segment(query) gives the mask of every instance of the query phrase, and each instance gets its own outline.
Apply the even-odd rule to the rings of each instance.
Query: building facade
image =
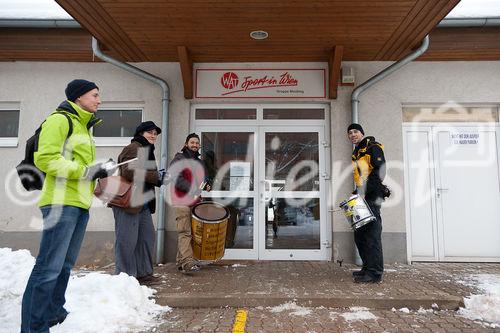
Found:
[[[209,171],[215,180],[214,191],[203,195],[230,207],[235,224],[226,243],[225,259],[280,260],[355,260],[353,231],[337,205],[352,193],[351,146],[345,131],[351,120],[351,85],[339,86],[337,99],[329,99],[328,62],[195,63],[193,68],[194,98],[185,99],[181,70],[177,62],[142,62],[133,65],[166,81],[170,87],[169,126],[160,134],[168,136],[168,161],[181,148],[188,133],[195,132],[201,136],[202,154],[211,164]],[[372,87],[360,98],[359,119],[367,135],[372,135],[384,145],[388,170],[385,182],[392,190],[392,195],[382,206],[384,255],[386,262],[435,261],[500,261],[500,244],[494,237],[500,233],[500,148],[499,106],[500,61],[435,62],[419,61],[410,63]],[[24,193],[17,180],[14,168],[23,157],[25,141],[63,99],[65,85],[75,77],[95,81],[100,88],[103,102],[98,113],[104,120],[103,128],[94,130],[98,159],[116,158],[121,150],[130,141],[131,132],[140,121],[151,120],[161,124],[161,91],[158,86],[106,63],[0,61],[0,116],[2,124],[0,152],[4,158],[0,171],[4,175],[0,204],[0,243],[2,247],[27,248],[36,254],[42,219],[36,205],[38,193]],[[79,263],[101,266],[113,261],[114,223],[112,212],[96,199],[91,209],[91,216]],[[356,86],[389,66],[390,62],[344,61],[341,66],[354,70]],[[165,248],[166,260],[175,260],[176,242],[175,219],[167,203]]]

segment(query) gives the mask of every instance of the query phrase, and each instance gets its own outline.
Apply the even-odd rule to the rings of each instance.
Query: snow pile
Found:
[[[136,279],[123,273],[117,276],[95,272],[81,276],[71,276],[66,294],[66,303],[65,307],[70,313],[63,323],[51,328],[51,332],[58,333],[81,332],[100,332],[104,333],[121,332],[135,332],[150,328],[158,324],[156,319],[162,314],[171,310],[171,308],[158,305],[151,298],[156,291],[139,284]],[[0,249],[0,265],[2,269],[0,273],[0,322],[4,323],[0,329],[1,333],[14,332],[19,331],[20,325],[21,300],[28,277],[34,264],[34,259],[27,250],[13,251],[9,249]]]
[[[461,308],[459,311],[460,314],[469,319],[476,320],[481,320],[492,324],[488,326],[495,328],[500,326],[500,275],[482,274],[478,275],[472,275],[469,280],[468,284],[476,287],[486,293],[479,295],[472,295],[464,299],[465,308]]]
[[[268,308],[271,312],[276,313],[286,311],[294,311],[290,313],[290,315],[303,316],[309,315],[311,312],[311,310],[305,307],[302,307],[298,305],[294,302],[287,302],[287,303],[279,305],[279,306],[272,307],[268,307]]]
[[[375,320],[378,318],[370,312],[368,310],[370,309],[363,307],[351,307],[350,310],[351,312],[342,313],[341,315],[346,321],[367,320]]]
[[[34,265],[35,261],[28,250],[13,251],[9,248],[0,248],[0,324],[1,322],[0,332],[18,332],[20,329],[20,315],[22,298],[29,276]]]

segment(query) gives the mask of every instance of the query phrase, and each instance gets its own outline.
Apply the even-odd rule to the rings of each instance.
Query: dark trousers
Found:
[[[381,237],[382,229],[382,220],[380,214],[380,206],[375,204],[374,202],[367,202],[372,212],[376,218],[376,220],[361,227],[354,232],[354,239],[363,264],[363,270],[372,277],[377,278],[382,276],[383,272],[383,257]]]
[[[153,274],[153,262],[155,235],[155,231],[150,210],[146,204],[139,213],[133,214],[129,214],[119,207],[112,207],[113,212],[115,219],[115,273],[118,274],[122,272],[135,277],[144,277]]]

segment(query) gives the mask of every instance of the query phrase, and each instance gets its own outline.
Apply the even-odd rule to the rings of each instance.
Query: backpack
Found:
[[[45,177],[45,173],[36,167],[34,161],[34,153],[38,151],[39,137],[44,121],[37,129],[33,135],[26,142],[25,157],[16,167],[17,172],[23,186],[28,191],[40,190],[42,189]],[[72,134],[73,130],[73,124],[68,114],[62,111],[57,111],[52,114],[56,113],[64,115],[68,119],[69,129],[63,148],[63,153],[68,139]]]

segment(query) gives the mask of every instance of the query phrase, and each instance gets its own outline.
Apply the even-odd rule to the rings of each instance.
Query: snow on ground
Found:
[[[370,309],[363,307],[351,307],[349,312],[342,313],[341,315],[346,321],[367,320],[376,320],[377,318],[375,315],[368,311]]]
[[[305,307],[302,307],[298,305],[294,302],[289,302],[273,307],[268,307],[268,308],[271,312],[276,313],[286,311],[292,311],[289,315],[304,316],[308,315],[312,312],[309,308]]]
[[[63,323],[51,328],[51,332],[58,333],[83,332],[100,332],[104,333],[121,332],[136,332],[153,327],[158,323],[158,319],[162,314],[171,310],[171,308],[158,305],[151,299],[155,291],[147,287],[139,285],[136,279],[123,273],[117,276],[96,272],[83,275],[79,274],[71,276],[66,294],[66,303],[65,307],[70,313]],[[22,296],[28,279],[35,260],[27,250],[12,251],[8,248],[0,248],[0,301],[0,333],[18,332],[20,328],[20,316]]]
[[[246,265],[242,264],[234,264],[230,266],[234,268],[243,267],[248,267]]]
[[[491,274],[479,274],[475,275],[472,275],[466,278],[465,281],[458,281],[470,286],[476,287],[484,293],[477,295],[472,295],[464,299],[465,308],[460,308],[459,313],[465,317],[472,320],[478,320],[486,322],[491,327],[496,328],[500,327],[500,276]]]

